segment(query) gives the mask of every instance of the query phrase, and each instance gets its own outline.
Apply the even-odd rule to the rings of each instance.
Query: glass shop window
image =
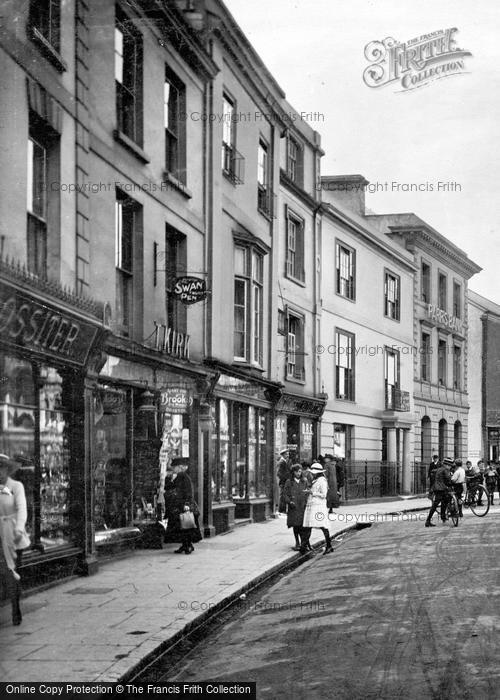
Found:
[[[71,390],[57,370],[51,367],[32,364],[24,360],[4,355],[0,360],[0,451],[16,459],[21,466],[14,476],[24,484],[28,510],[27,527],[33,544],[44,551],[52,547],[70,543],[69,502],[70,470],[70,449],[69,438],[72,415],[66,406]],[[40,514],[37,519],[36,514],[38,509]]]
[[[70,543],[69,528],[69,509],[70,453],[68,437],[71,423],[71,414],[64,409],[63,394],[63,379],[55,369],[43,366],[40,370],[40,467],[41,471],[40,492],[41,521],[40,526],[40,542],[46,547]]]
[[[127,396],[125,391],[111,388],[98,392],[95,398],[94,420],[95,426],[94,453],[94,521],[96,530],[104,530],[125,527],[132,523],[132,489],[129,462],[127,452]]]

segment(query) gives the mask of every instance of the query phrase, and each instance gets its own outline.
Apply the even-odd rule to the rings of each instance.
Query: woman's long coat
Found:
[[[329,523],[328,514],[328,510],[326,501],[328,490],[328,484],[327,479],[323,476],[319,476],[313,482],[311,486],[311,491],[308,498],[304,514],[303,526],[313,528],[328,528]]]
[[[298,481],[294,478],[287,479],[283,489],[283,495],[287,508],[287,527],[298,527],[302,526],[304,513],[308,494],[303,491],[308,487],[307,480],[301,476]]]

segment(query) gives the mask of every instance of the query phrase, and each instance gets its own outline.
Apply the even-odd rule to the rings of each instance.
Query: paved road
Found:
[[[318,555],[273,586],[260,600],[248,600],[248,608],[206,643],[194,649],[181,665],[163,679],[186,681],[217,680],[257,681],[258,698],[359,700],[405,698],[448,700],[500,698],[500,654],[499,633],[500,593],[500,512],[496,507],[482,520],[467,513],[457,529],[446,526],[424,529],[422,521],[377,524],[344,540],[332,555]]]

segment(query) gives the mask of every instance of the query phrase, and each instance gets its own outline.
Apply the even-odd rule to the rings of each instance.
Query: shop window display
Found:
[[[270,458],[268,453],[269,447],[269,412],[264,409],[236,402],[218,399],[216,409],[217,432],[214,436],[214,468],[212,478],[212,501],[219,502],[230,499],[239,500],[270,497],[272,482],[269,472]]]
[[[95,399],[94,482],[94,523],[97,531],[126,527],[132,523],[131,481],[129,463],[127,456],[127,399],[125,391],[112,388],[106,388],[99,392]]]
[[[54,368],[40,368],[40,463],[41,475],[40,492],[41,496],[40,503],[41,520],[40,533],[40,540],[44,547],[69,543],[69,501],[68,497],[69,481],[69,464],[70,454],[67,436],[70,424],[70,413],[63,410],[62,389],[63,380]]]
[[[65,383],[62,376],[56,369],[43,365],[32,364],[19,358],[4,355],[0,359],[2,381],[0,385],[0,451],[15,458],[21,465],[16,476],[25,486],[28,510],[27,528],[34,546],[41,550],[69,543],[69,461],[70,457],[69,432],[72,416],[70,411],[65,408]],[[40,517],[36,519],[36,513],[39,508]]]
[[[227,501],[229,497],[229,481],[230,419],[230,405],[226,400],[220,399],[217,405],[217,419],[218,430],[213,435],[216,453],[216,458],[214,462],[214,471],[212,477],[212,500],[215,502]]]

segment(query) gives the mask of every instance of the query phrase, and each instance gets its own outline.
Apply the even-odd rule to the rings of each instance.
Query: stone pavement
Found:
[[[168,544],[161,550],[137,550],[126,557],[102,563],[97,575],[70,580],[22,598],[23,624],[15,628],[10,621],[10,605],[0,608],[0,678],[3,682],[116,681],[128,677],[141,662],[217,605],[235,598],[268,573],[293,563],[300,555],[292,550],[293,536],[284,516],[265,522],[239,527],[232,532],[201,541],[192,555],[174,554],[175,544]],[[429,508],[428,498],[403,498],[395,501],[344,506],[334,511],[329,527],[333,536],[362,523],[393,521],[396,516],[425,520],[425,512],[413,512]],[[312,544],[318,544],[324,539],[320,530],[313,530]]]

